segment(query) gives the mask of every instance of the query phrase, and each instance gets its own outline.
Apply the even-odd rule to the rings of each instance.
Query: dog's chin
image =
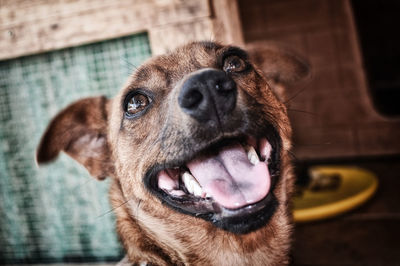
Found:
[[[169,207],[179,212],[206,220],[212,223],[217,227],[236,234],[245,234],[256,230],[266,225],[276,210],[278,203],[273,192],[279,175],[280,163],[280,140],[276,137],[262,137],[243,136],[227,139],[221,139],[209,144],[199,151],[193,151],[191,155],[184,158],[175,159],[164,164],[157,164],[150,168],[144,179],[147,188]]]

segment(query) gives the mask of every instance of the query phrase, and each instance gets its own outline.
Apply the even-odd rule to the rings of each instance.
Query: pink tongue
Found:
[[[187,164],[190,171],[200,184],[204,191],[213,197],[213,199],[225,208],[234,209],[255,203],[261,200],[268,194],[270,186],[270,176],[266,162],[260,162],[256,165],[251,164],[243,147],[238,144],[234,144],[236,145],[227,147],[221,150],[217,156],[213,157],[204,157],[193,160]]]

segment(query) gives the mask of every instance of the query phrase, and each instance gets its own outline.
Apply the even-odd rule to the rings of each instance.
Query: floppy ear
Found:
[[[256,42],[248,45],[246,48],[252,62],[259,67],[270,84],[281,100],[285,100],[284,93],[284,88],[289,87],[310,76],[310,68],[306,60],[300,57],[288,49],[282,47],[282,46],[275,43],[265,42]]]
[[[37,150],[36,159],[39,164],[47,163],[55,159],[60,151],[64,151],[70,156],[81,164],[86,167],[90,174],[98,179],[103,179],[108,176],[113,174],[113,165],[107,138],[107,110],[108,100],[104,97],[95,97],[80,100],[72,104],[60,112],[51,122],[43,136]]]

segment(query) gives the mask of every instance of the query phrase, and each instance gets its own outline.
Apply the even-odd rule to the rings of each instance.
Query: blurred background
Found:
[[[311,77],[304,82],[287,88],[289,114],[294,128],[294,145],[293,156],[300,183],[307,179],[307,170],[314,165],[353,165],[370,170],[378,177],[379,186],[374,196],[363,206],[335,218],[296,225],[295,242],[292,252],[293,264],[336,265],[352,264],[373,265],[400,265],[400,209],[399,204],[400,166],[400,35],[396,33],[400,25],[400,1],[394,0],[149,0],[0,0],[0,264],[55,263],[98,263],[118,261],[123,253],[114,230],[114,217],[108,202],[107,189],[110,181],[97,182],[85,170],[66,155],[61,155],[55,163],[38,169],[34,160],[35,148],[50,119],[61,109],[73,101],[86,96],[105,95],[111,97],[117,93],[135,67],[151,56],[159,54],[192,40],[215,40],[244,47],[254,43],[269,41],[280,44],[305,58],[311,66]]]

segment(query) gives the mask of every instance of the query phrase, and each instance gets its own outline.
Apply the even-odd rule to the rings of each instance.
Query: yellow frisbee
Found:
[[[295,222],[304,222],[318,220],[332,217],[344,213],[361,205],[369,199],[376,191],[378,184],[377,176],[367,170],[356,167],[342,166],[316,166],[310,168],[309,173],[311,177],[323,177],[323,179],[331,179],[331,184],[328,183],[327,189],[320,186],[308,187],[304,189],[294,197],[293,205],[294,209],[293,213]]]

